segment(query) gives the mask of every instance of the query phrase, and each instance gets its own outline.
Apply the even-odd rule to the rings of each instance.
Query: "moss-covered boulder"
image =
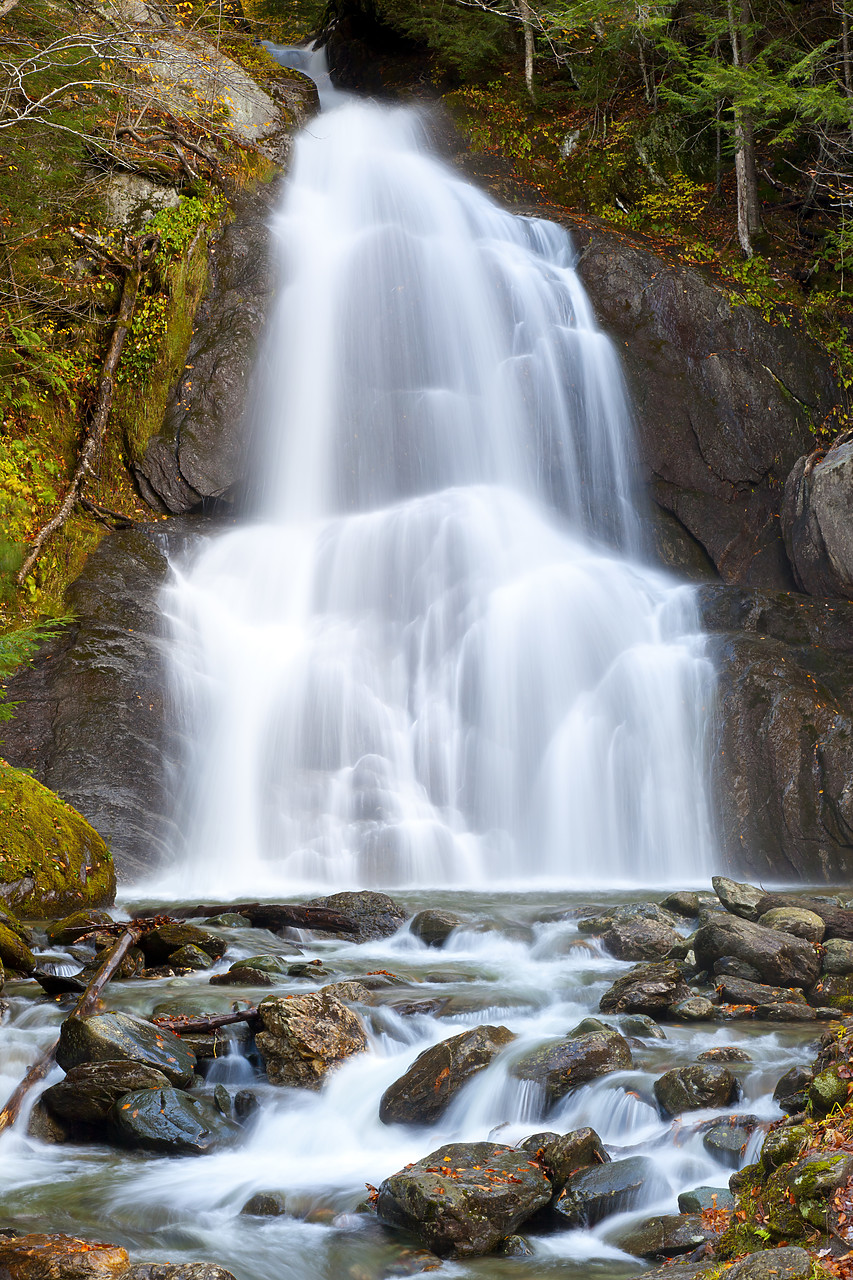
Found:
[[[5,967],[23,973],[30,973],[35,967],[35,961],[32,951],[15,933],[0,922],[0,960]]]
[[[29,775],[0,760],[0,896],[7,907],[25,918],[49,918],[81,907],[110,905],[114,900],[116,880],[111,856],[103,840],[81,815]]]

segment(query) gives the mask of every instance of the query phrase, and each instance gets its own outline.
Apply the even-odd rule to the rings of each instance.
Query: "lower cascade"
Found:
[[[714,688],[689,589],[643,563],[642,522],[634,499],[632,423],[615,352],[595,322],[577,275],[568,234],[552,223],[507,214],[430,153],[427,124],[417,111],[338,98],[299,137],[276,224],[280,286],[258,370],[253,415],[255,519],[206,542],[176,570],[163,602],[171,631],[170,666],[177,722],[185,749],[177,774],[175,862],[157,891],[230,897],[332,886],[654,883],[704,879],[714,866],[714,848],[705,787],[705,736]]]

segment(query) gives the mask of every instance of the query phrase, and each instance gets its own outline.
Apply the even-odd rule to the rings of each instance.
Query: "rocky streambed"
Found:
[[[122,911],[81,916],[30,930],[8,917],[0,932],[6,975],[1,1086],[8,1096],[33,1060],[58,1036],[56,1064],[1,1140],[3,1265],[15,1280],[109,1274],[135,1280],[203,1280],[221,1268],[243,1280],[276,1276],[362,1280],[434,1270],[465,1277],[634,1276],[667,1262],[667,1275],[755,1275],[814,1276],[816,1266],[843,1276],[853,1158],[849,1150],[847,1012],[853,1009],[853,916],[842,897],[791,903],[719,878],[714,893],[678,893],[643,901],[615,892],[593,899],[567,893],[342,895],[316,902],[349,917],[348,933],[263,928],[264,911],[151,921],[88,1019],[69,1016],[77,993],[49,995],[44,988],[83,987],[115,942]],[[170,908],[136,903],[133,914]]]

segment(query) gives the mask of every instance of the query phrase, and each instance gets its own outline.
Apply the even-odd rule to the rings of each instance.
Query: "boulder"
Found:
[[[670,1012],[672,1016],[685,1021],[701,1021],[710,1019],[715,1015],[716,1007],[711,1000],[701,996],[694,996],[682,1001],[671,1007]]]
[[[258,969],[248,965],[241,961],[234,963],[227,972],[213,975],[209,980],[211,986],[225,986],[272,987],[280,984],[282,980],[267,970]]]
[[[116,886],[115,871],[110,853],[102,838],[78,812],[57,795],[28,774],[12,767],[4,759],[0,762],[0,903],[18,916],[33,919],[51,918],[78,907],[110,905],[114,899]]]
[[[802,939],[740,919],[733,915],[711,917],[697,932],[694,947],[698,965],[710,971],[715,960],[724,955],[738,958],[753,966],[760,974],[764,983],[778,986],[807,988],[812,986],[819,974],[820,960],[814,947]]]
[[[464,918],[452,912],[428,909],[415,914],[410,923],[410,932],[427,945],[438,947],[442,946],[455,929],[465,923]]]
[[[619,977],[601,998],[599,1008],[604,1013],[634,1013],[659,1014],[692,995],[681,970],[674,961],[636,965],[629,973]]]
[[[726,911],[747,920],[754,921],[758,918],[757,906],[764,896],[764,891],[748,884],[738,882],[723,876],[713,876],[712,883],[714,890]]]
[[[90,1126],[100,1126],[104,1124],[114,1104],[127,1093],[143,1089],[167,1087],[170,1082],[163,1072],[139,1062],[129,1061],[98,1061],[85,1063],[69,1070],[64,1080],[46,1090],[41,1096],[41,1101],[51,1114],[67,1124]]]
[[[575,1174],[554,1203],[553,1208],[564,1226],[574,1228],[592,1226],[607,1216],[636,1209],[644,1202],[654,1199],[666,1191],[666,1183],[657,1171],[654,1161],[645,1156],[633,1156],[626,1159],[582,1170]]]
[[[698,893],[691,891],[677,891],[668,895],[660,904],[663,909],[678,916],[689,918],[694,918],[698,916],[700,908],[699,897]]]
[[[619,1018],[619,1028],[623,1035],[640,1038],[667,1039],[666,1035],[662,1028],[656,1023],[654,1019],[644,1014],[636,1013]]]
[[[752,1061],[751,1055],[744,1050],[734,1046],[719,1046],[704,1051],[697,1055],[697,1062],[724,1063],[736,1062],[741,1063],[748,1063]]]
[[[419,1055],[406,1072],[385,1091],[380,1102],[379,1116],[382,1123],[433,1124],[439,1119],[464,1085],[476,1074],[488,1066],[496,1055],[516,1037],[504,1027],[482,1026],[461,1033],[429,1048]]]
[[[827,1115],[837,1108],[842,1108],[846,1105],[848,1098],[848,1081],[839,1076],[837,1067],[830,1067],[818,1073],[808,1087],[808,1097],[814,1113],[818,1115]]]
[[[187,1263],[178,1264],[160,1263],[140,1263],[132,1265],[123,1280],[235,1280],[234,1274],[217,1264],[206,1262]]]
[[[488,1254],[552,1198],[552,1186],[542,1167],[514,1149],[482,1142],[446,1145],[382,1182],[376,1207],[381,1220],[409,1231],[439,1256],[466,1257]]]
[[[842,1013],[853,1013],[853,975],[849,974],[844,975],[828,973],[821,976],[808,993],[808,1000],[815,1007],[834,1009]]]
[[[729,1210],[734,1208],[735,1202],[734,1197],[729,1189],[709,1186],[701,1186],[688,1191],[680,1193],[678,1197],[678,1207],[680,1212],[686,1214],[701,1213],[707,1210]]]
[[[735,978],[748,982],[761,983],[761,974],[752,966],[731,956],[724,956],[714,962],[712,971],[715,977]]]
[[[824,939],[825,925],[821,917],[813,912],[793,907],[778,907],[766,912],[758,918],[758,922],[761,926],[786,932],[814,944],[819,944]]]
[[[717,990],[723,1001],[731,1004],[760,1005],[775,1003],[807,1003],[801,988],[783,988],[731,978],[724,978],[717,985]]]
[[[176,1086],[188,1086],[192,1081],[196,1065],[195,1055],[170,1031],[125,1013],[107,1013],[83,1019],[69,1017],[62,1024],[56,1056],[57,1063],[67,1072],[86,1063],[113,1063],[119,1061],[140,1063],[162,1072]]]
[[[386,938],[396,933],[409,918],[409,913],[399,904],[386,894],[369,891],[341,892],[306,902],[304,906],[321,907],[340,912],[355,922],[359,928],[356,934],[344,933],[337,935],[347,940],[361,942]]]
[[[614,1071],[631,1069],[633,1065],[631,1051],[625,1039],[617,1032],[608,1030],[549,1042],[526,1052],[510,1066],[510,1075],[517,1079],[539,1085],[547,1106],[552,1106],[573,1089],[594,1079]]]
[[[48,942],[58,946],[68,946],[106,926],[111,926],[114,922],[112,916],[104,910],[78,910],[48,925],[46,931]]]
[[[610,1163],[610,1159],[597,1133],[590,1128],[586,1127],[561,1135],[539,1135],[547,1140],[530,1155],[535,1155],[541,1151],[539,1158],[551,1175],[552,1182],[555,1188],[565,1186],[573,1174],[584,1168]],[[529,1149],[530,1139],[524,1145]]]
[[[821,965],[823,974],[847,976],[853,974],[853,942],[843,939],[833,938],[824,942]]]
[[[662,958],[681,940],[678,933],[669,925],[652,920],[614,920],[609,929],[601,937],[602,942],[607,951],[617,959],[629,961],[641,961]]]
[[[214,961],[210,954],[202,950],[197,945],[187,944],[172,952],[169,958],[169,965],[178,970],[185,970],[202,971],[210,968]]]
[[[112,1124],[120,1140],[131,1147],[147,1151],[172,1155],[195,1155],[204,1154],[235,1142],[242,1132],[241,1128],[225,1117],[206,1099],[195,1098],[177,1089],[168,1087],[138,1090],[126,1095],[114,1106],[111,1115]]]
[[[773,1099],[786,1114],[794,1115],[804,1111],[808,1096],[808,1089],[814,1077],[814,1073],[805,1067],[797,1066],[790,1069],[779,1079],[773,1093]]]
[[[0,1271],[11,1280],[115,1280],[127,1272],[130,1264],[126,1250],[119,1246],[81,1239],[59,1234],[32,1234],[10,1237],[0,1236]]]
[[[846,1152],[818,1151],[799,1160],[793,1166],[785,1167],[772,1176],[787,1188],[801,1218],[806,1222],[822,1231],[832,1228],[832,1223],[828,1221],[829,1202],[833,1192],[845,1184],[853,1173],[853,1156]]]
[[[258,1006],[263,1029],[256,1036],[256,1044],[264,1060],[268,1077],[273,1084],[319,1089],[328,1072],[350,1056],[367,1049],[367,1036],[359,1015],[336,997],[322,991],[291,997],[268,997]]]
[[[175,952],[186,946],[192,946],[199,949],[213,960],[219,959],[227,949],[227,942],[220,937],[191,924],[183,923],[171,923],[154,930],[143,937],[140,944],[149,965],[172,963],[172,957]]]
[[[757,1117],[736,1115],[715,1122],[703,1128],[703,1146],[707,1152],[722,1164],[734,1169],[740,1168],[749,1138],[758,1123]]]
[[[677,1116],[685,1111],[727,1106],[736,1100],[739,1090],[737,1080],[726,1067],[712,1064],[699,1063],[678,1069],[671,1069],[654,1082],[654,1092],[662,1111],[671,1116]]]
[[[781,525],[787,551],[798,587],[809,594],[822,597],[853,599],[853,441],[843,438],[827,450],[821,448],[797,460],[786,480],[781,516]]]
[[[649,1258],[669,1258],[692,1252],[703,1244],[713,1234],[703,1227],[701,1213],[684,1213],[677,1215],[666,1215],[655,1217],[634,1225],[616,1235],[614,1242],[624,1251],[638,1257]]]
[[[814,1265],[811,1256],[805,1249],[793,1246],[787,1246],[756,1252],[737,1262],[725,1273],[728,1280],[809,1280],[814,1274]]]
[[[30,947],[12,930],[0,922],[0,961],[5,969],[13,970],[25,974],[31,973],[36,967],[36,962]]]
[[[763,1170],[769,1172],[798,1158],[807,1147],[810,1139],[810,1131],[804,1125],[789,1125],[772,1129],[768,1132],[762,1145],[760,1161]]]
[[[241,1215],[257,1217],[269,1217],[282,1216],[287,1212],[285,1198],[281,1192],[259,1192],[250,1197],[245,1203],[240,1211]]]

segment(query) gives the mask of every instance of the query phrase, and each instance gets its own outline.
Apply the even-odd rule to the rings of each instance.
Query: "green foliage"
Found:
[[[36,652],[45,642],[52,639],[70,622],[70,618],[66,616],[19,627],[0,636],[0,681],[4,680],[22,665],[29,663]],[[17,703],[8,702],[5,691],[0,687],[0,722],[7,722],[13,718]],[[15,563],[15,548],[0,540],[0,564],[4,559],[9,566]]]

